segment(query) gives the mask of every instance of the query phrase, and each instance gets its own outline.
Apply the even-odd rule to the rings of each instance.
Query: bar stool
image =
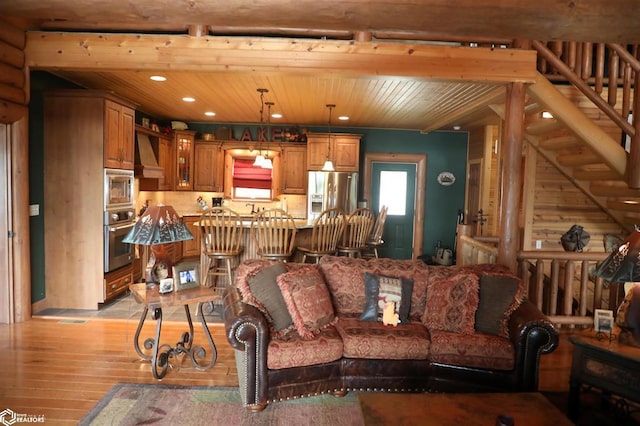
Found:
[[[296,247],[302,254],[302,263],[306,263],[307,256],[313,258],[316,264],[323,255],[337,255],[337,246],[343,236],[346,225],[346,218],[344,212],[336,208],[324,210],[314,221],[313,224],[311,240],[308,247]]]
[[[366,248],[361,252],[362,257],[369,258],[378,258],[378,249],[384,242],[382,238],[383,234],[384,225],[387,217],[388,206],[382,206],[379,212],[374,225],[373,230],[366,242]]]
[[[297,230],[292,216],[282,209],[267,209],[257,212],[254,216],[252,221],[250,230],[252,239],[257,251],[258,256],[265,259],[279,260],[284,262],[288,261],[294,251],[295,245],[295,238]]]
[[[366,208],[359,208],[350,213],[347,219],[347,225],[344,233],[342,245],[338,246],[338,255],[346,255],[350,257],[362,257],[362,251],[366,249],[366,242],[371,232],[374,222],[374,217],[372,211]]]
[[[243,232],[241,216],[231,209],[224,207],[215,207],[202,214],[198,223],[200,229],[202,250],[201,255],[201,268],[203,279],[202,284],[210,287],[218,287],[217,276],[226,276],[228,285],[233,284],[233,270],[237,267],[240,256],[244,249],[241,245]],[[215,275],[216,279],[212,285],[208,285],[208,278]],[[219,260],[223,263],[218,264]]]

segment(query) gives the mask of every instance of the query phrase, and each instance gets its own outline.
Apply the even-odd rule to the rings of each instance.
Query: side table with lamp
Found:
[[[640,284],[640,233],[637,229],[596,269],[596,275],[611,283],[625,283],[625,297],[615,316],[615,324],[619,334],[617,339],[599,339],[595,332],[590,331],[572,336],[568,339],[573,345],[573,355],[570,382],[569,407],[569,417],[575,421],[579,414],[580,392],[583,386],[600,389],[604,398],[615,401],[615,405],[628,414],[633,411],[627,400],[640,403]],[[611,394],[620,397],[612,399]]]
[[[179,216],[171,206],[158,205],[148,207],[123,241],[127,243],[149,246],[151,252],[145,275],[146,283],[132,284],[130,289],[136,301],[144,306],[134,338],[134,349],[141,358],[151,362],[153,376],[157,379],[163,378],[169,366],[169,359],[184,354],[188,356],[196,369],[205,370],[216,364],[217,351],[202,311],[202,305],[220,296],[211,289],[197,285],[183,286],[187,289],[179,291],[180,276],[172,277],[173,267],[171,258],[163,248],[164,244],[193,239],[194,238]],[[160,343],[162,320],[162,308],[183,304],[189,328],[189,331],[183,333],[180,341],[174,346]],[[206,358],[207,352],[202,346],[194,345],[194,329],[189,307],[189,303],[197,303],[197,310],[211,353],[211,358],[207,364],[200,364]],[[152,312],[152,318],[157,321],[156,326],[155,337],[146,339],[143,345],[144,349],[151,350],[151,355],[145,354],[139,343],[140,334],[150,308]],[[198,283],[198,270],[194,270],[190,280],[190,284]],[[165,289],[167,282],[175,284]]]

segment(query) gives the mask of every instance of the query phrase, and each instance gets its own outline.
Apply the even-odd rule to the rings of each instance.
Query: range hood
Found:
[[[148,135],[136,131],[136,145],[135,166],[134,168],[136,177],[160,179],[164,177],[164,170],[159,166]]]

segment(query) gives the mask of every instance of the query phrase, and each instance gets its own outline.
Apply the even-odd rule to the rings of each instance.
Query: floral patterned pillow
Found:
[[[277,277],[277,281],[294,324],[296,330],[302,339],[311,340],[324,328],[335,323],[337,319],[335,315],[330,295],[322,275],[316,266],[309,266],[284,273]]]
[[[428,284],[426,306],[422,321],[428,329],[469,334],[475,334],[475,315],[479,302],[479,280],[477,275],[473,273],[458,273],[441,280]]]

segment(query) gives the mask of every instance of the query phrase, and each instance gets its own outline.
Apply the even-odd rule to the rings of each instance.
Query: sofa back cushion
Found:
[[[479,304],[478,287],[478,277],[475,273],[459,272],[450,275],[444,279],[431,281],[427,288],[427,300],[423,318],[423,322],[430,331],[437,330],[467,334],[475,334],[475,314]]]
[[[409,312],[409,319],[419,321],[424,311],[426,292],[426,287],[429,271],[428,267],[424,262],[417,260],[397,260],[384,258],[367,260],[359,258],[355,258],[331,256],[323,256],[320,260],[319,264],[332,297],[335,311],[337,315],[362,315],[366,305],[364,272],[372,274],[398,278],[405,278],[413,281],[413,287],[411,297],[411,306]]]

